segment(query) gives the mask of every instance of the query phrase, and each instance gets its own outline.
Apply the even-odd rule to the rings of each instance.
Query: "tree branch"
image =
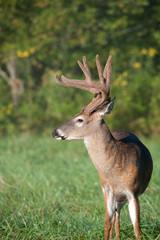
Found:
[[[14,58],[12,59],[6,64],[8,72],[9,72],[10,76],[11,79],[15,79],[16,77],[16,59]]]
[[[0,76],[3,77],[8,83],[10,80],[10,79],[6,72],[1,69],[0,70]]]

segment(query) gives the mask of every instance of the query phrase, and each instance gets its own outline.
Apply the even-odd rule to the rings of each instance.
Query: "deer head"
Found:
[[[90,92],[94,94],[94,97],[91,103],[90,103],[71,119],[63,124],[53,132],[53,135],[56,139],[61,140],[68,139],[66,140],[75,139],[83,139],[98,126],[101,122],[102,118],[106,115],[110,113],[113,108],[114,103],[114,99],[111,101],[110,94],[111,72],[111,61],[112,57],[110,55],[104,68],[103,73],[98,54],[96,57],[96,62],[99,78],[99,82],[92,81],[92,77],[85,57],[83,57],[83,65],[79,60],[78,63],[79,66],[83,72],[86,78],[85,80],[71,80],[63,76],[62,75],[61,80],[56,76],[57,83],[61,85],[66,87],[70,87],[79,88]]]

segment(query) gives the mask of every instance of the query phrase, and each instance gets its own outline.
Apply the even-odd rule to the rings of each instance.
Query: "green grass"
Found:
[[[1,138],[0,143],[0,219],[0,239],[38,240],[59,239],[98,239],[103,239],[104,214],[105,212],[103,198],[101,191],[98,174],[95,169],[90,160],[84,145],[82,141],[56,141],[50,135],[46,136],[18,136]],[[141,226],[144,239],[160,239],[160,175],[160,165],[159,161],[160,157],[159,143],[154,140],[147,141],[147,145],[150,149],[154,160],[154,170],[152,179],[148,189],[140,198],[141,208]],[[133,239],[133,228],[129,218],[127,205],[122,211],[121,220],[121,233],[122,239]]]

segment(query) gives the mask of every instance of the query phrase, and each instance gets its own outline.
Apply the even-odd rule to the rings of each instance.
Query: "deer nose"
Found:
[[[57,129],[53,131],[52,134],[53,137],[58,137],[59,134],[58,133]]]

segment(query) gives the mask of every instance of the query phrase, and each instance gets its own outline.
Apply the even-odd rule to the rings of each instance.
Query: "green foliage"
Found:
[[[109,120],[111,128],[121,128],[127,130],[137,131],[147,135],[156,134],[160,133],[160,127],[159,103],[160,99],[159,88],[159,72],[160,68],[159,61],[160,38],[159,29],[160,19],[159,15],[160,5],[159,1],[143,0],[130,2],[125,0],[115,1],[83,1],[85,0],[60,1],[40,0],[31,2],[23,0],[19,1],[17,0],[11,1],[8,0],[4,1],[0,1],[0,40],[1,44],[0,55],[0,70],[8,74],[8,64],[10,60],[14,58],[16,62],[16,79],[20,79],[24,86],[23,96],[20,98],[18,106],[14,106],[10,114],[0,115],[0,124],[1,133],[32,130],[35,131],[43,131],[52,125],[56,125],[79,111],[81,107],[88,103],[91,98],[89,94],[75,89],[66,89],[56,85],[54,80],[56,72],[60,76],[62,73],[71,78],[85,79],[75,62],[84,55],[87,57],[94,80],[97,79],[95,63],[95,55],[99,53],[103,66],[109,54],[113,55],[112,84],[111,94],[116,96],[117,100],[117,104]],[[15,102],[12,95],[12,85],[7,85],[4,81],[4,76],[0,75],[0,91],[1,95],[0,112],[4,112],[8,105]]]
[[[140,132],[148,136],[152,134],[158,135],[159,131],[159,117],[157,118],[158,114],[159,115],[157,107],[158,107],[160,103],[159,86],[159,78],[154,71],[154,67],[153,56],[155,53],[155,49],[151,48],[147,49],[142,49],[139,54],[132,54],[133,59],[125,62],[125,66],[123,68],[123,72],[116,77],[113,83],[113,90],[117,96],[117,106],[115,106],[116,109],[111,116],[112,126],[121,129],[126,128],[124,129],[134,131]],[[129,73],[127,69],[131,69]]]
[[[103,196],[99,181],[99,177],[94,167],[82,142],[78,141],[58,142],[52,138],[51,133],[46,136],[32,136],[19,135],[6,137],[0,140],[1,157],[0,164],[1,171],[0,176],[0,212],[1,210],[0,219],[1,223],[0,228],[0,238],[4,240],[14,239],[33,240],[42,239],[49,240],[58,239],[91,240],[103,238],[105,211]],[[159,176],[160,166],[159,161],[160,155],[158,142],[154,140],[147,141],[147,145],[151,151],[154,163],[154,169],[151,181],[145,193],[140,197],[141,211],[141,226],[143,235],[143,239],[152,240],[159,239],[160,221],[159,216],[160,212],[159,207],[160,198],[159,191]],[[129,217],[127,204],[122,210],[121,219],[121,235],[122,239],[133,239],[133,228]]]

